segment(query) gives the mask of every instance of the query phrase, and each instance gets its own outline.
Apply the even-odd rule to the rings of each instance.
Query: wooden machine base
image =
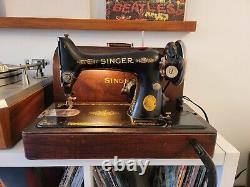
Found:
[[[117,155],[120,158],[173,158],[198,158],[189,142],[190,140],[195,139],[202,145],[209,155],[213,155],[216,139],[216,130],[199,116],[190,112],[190,117],[187,118],[187,114],[180,115],[179,123],[183,123],[182,117],[185,118],[184,123],[200,123],[204,128],[179,128],[178,126],[174,127],[144,127],[138,128],[120,127],[95,127],[73,128],[37,128],[36,125],[39,120],[35,121],[34,125],[26,129],[23,133],[23,139],[26,157],[29,159],[95,159],[112,158]],[[191,109],[186,106],[184,111]]]

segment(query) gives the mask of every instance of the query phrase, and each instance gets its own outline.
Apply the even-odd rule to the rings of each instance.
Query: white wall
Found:
[[[231,142],[241,153],[241,157],[239,165],[239,171],[247,166],[247,156],[250,149],[250,82],[250,0],[244,0],[234,1],[222,0],[218,1],[214,0],[189,0],[187,14],[187,20],[198,20],[197,31],[193,33],[145,32],[145,42],[146,46],[164,47],[167,42],[174,40],[180,39],[184,41],[187,47],[188,53],[188,66],[185,85],[185,95],[188,95],[205,108],[209,116],[211,122],[223,136]],[[104,45],[108,42],[132,42],[138,47],[141,43],[141,32],[133,32],[69,31],[59,30],[0,29],[0,62],[17,64],[22,63],[25,58],[35,58],[42,57],[52,60],[53,52],[57,44],[57,37],[65,33],[69,33],[72,39],[79,45]],[[104,16],[103,12],[91,12],[97,17]],[[239,185],[246,183],[243,175],[238,182]],[[104,9],[98,3],[99,7],[95,7],[95,10],[103,11]],[[81,7],[80,9],[71,11],[81,11]]]
[[[90,15],[89,0],[76,0],[72,1],[68,0],[36,0],[0,0],[0,2],[2,1],[2,7],[4,6],[5,10],[4,12],[6,16],[10,17],[14,16],[19,17],[51,17],[64,18],[62,17],[71,18],[89,18]],[[74,10],[77,9],[77,11],[71,11]]]

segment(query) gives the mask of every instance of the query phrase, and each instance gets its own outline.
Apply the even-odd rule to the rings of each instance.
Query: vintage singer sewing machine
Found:
[[[74,106],[73,105],[74,96],[72,96],[72,88],[79,75],[83,71],[97,69],[107,69],[130,72],[136,74],[137,78],[136,80],[124,85],[123,92],[133,96],[131,104],[127,113],[131,118],[131,123],[126,125],[168,125],[166,120],[170,120],[170,115],[166,113],[166,105],[167,99],[163,93],[161,84],[162,80],[160,79],[167,79],[175,84],[179,84],[182,82],[184,73],[184,62],[182,46],[180,41],[168,44],[163,54],[161,54],[157,51],[152,49],[147,49],[130,52],[123,52],[108,54],[101,54],[81,53],[71,40],[67,36],[59,38],[59,53],[61,73],[61,83],[64,89],[64,92],[67,98],[65,106],[68,110],[60,109],[67,115],[66,113],[78,113],[82,111],[73,110]],[[129,85],[135,83],[135,90],[130,90]],[[85,115],[83,112],[78,115]]]
[[[183,80],[185,69],[185,59],[182,41],[170,42],[164,49],[138,48],[77,47],[67,35],[59,38],[58,49],[55,54],[54,63],[54,95],[55,103],[42,113],[34,122],[32,126],[23,132],[23,138],[26,157],[31,159],[110,158],[116,155],[120,158],[192,158],[197,157],[190,143],[191,139],[198,141],[210,155],[213,155],[216,138],[216,130],[186,105],[175,100],[182,96]],[[132,102],[90,102],[80,98],[87,95],[91,97],[96,94],[108,96],[110,89],[102,94],[91,92],[91,86],[95,85],[104,70],[113,70],[123,72],[130,72],[132,79],[124,84],[122,91]],[[85,78],[83,74],[95,70],[101,70],[90,79]],[[89,88],[83,89],[85,85],[83,81],[90,86]]]
[[[69,36],[59,37],[58,48],[54,57],[54,99],[55,103],[42,113],[38,117],[31,126],[23,132],[23,139],[26,157],[30,159],[90,159],[112,158],[116,156],[122,158],[200,158],[207,167],[207,175],[209,179],[208,186],[216,187],[216,172],[214,164],[209,156],[213,155],[216,139],[216,130],[190,108],[182,102],[183,80],[185,69],[185,56],[182,41],[169,42],[164,49],[157,49],[143,48],[139,49],[133,48],[76,47]],[[103,80],[102,74],[108,73],[104,70],[110,70],[118,72],[129,72],[129,80],[125,81],[123,87],[114,89],[114,86],[100,86],[98,81]],[[120,92],[126,95],[129,102],[111,102],[123,100]],[[92,76],[85,75],[92,71]],[[92,89],[97,85],[98,89]]]

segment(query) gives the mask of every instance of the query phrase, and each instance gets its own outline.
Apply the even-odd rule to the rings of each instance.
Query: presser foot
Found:
[[[65,102],[66,103],[60,103],[56,105],[56,108],[59,109],[72,109],[74,105],[74,100],[76,100],[76,97],[73,97],[69,96],[69,98],[68,96]]]
[[[68,108],[68,109],[72,109],[74,104],[74,102],[76,99],[76,97],[69,96],[69,98],[68,96],[65,104]]]

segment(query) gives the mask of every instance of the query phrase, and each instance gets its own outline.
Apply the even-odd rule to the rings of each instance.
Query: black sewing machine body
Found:
[[[112,53],[97,54],[89,53],[82,53],[67,36],[65,37],[60,37],[58,42],[61,77],[61,83],[64,89],[65,94],[71,101],[72,95],[72,88],[80,73],[85,70],[105,69],[129,72],[136,74],[136,87],[134,91],[132,101],[128,111],[128,115],[131,116],[132,120],[138,122],[148,120],[154,121],[157,123],[166,123],[165,118],[165,114],[166,98],[163,92],[161,83],[163,79],[167,77],[174,82],[179,83],[182,81],[184,73],[184,63],[181,46],[176,50],[178,44],[173,44],[165,53],[167,54],[162,54],[158,51],[153,49],[145,49]],[[162,61],[165,56],[169,56],[166,59],[171,61],[170,66],[166,66],[166,62]]]
[[[125,71],[135,73],[137,77],[137,84],[133,99],[129,108],[128,113],[132,118],[136,120],[141,119],[149,119],[156,120],[161,116],[162,112],[163,100],[162,89],[160,83],[160,74],[159,69],[161,58],[161,56],[158,51],[151,49],[140,50],[131,52],[121,52],[109,54],[84,54],[80,52],[70,39],[65,37],[63,38],[59,38],[59,50],[61,69],[61,76],[62,86],[64,87],[64,91],[66,95],[71,95],[73,85],[80,73],[85,70],[101,69],[105,69],[121,71]]]

